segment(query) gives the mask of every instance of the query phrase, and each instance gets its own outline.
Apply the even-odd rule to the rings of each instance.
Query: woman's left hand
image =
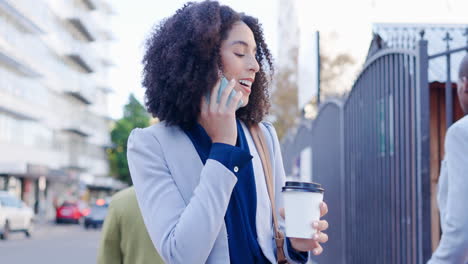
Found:
[[[295,250],[304,252],[307,251],[312,251],[314,255],[319,255],[322,253],[323,249],[319,243],[324,243],[328,241],[328,235],[322,232],[328,228],[328,222],[325,220],[320,220],[315,222],[311,223],[311,228],[316,228],[317,232],[311,239],[299,238],[289,238],[292,246]],[[320,203],[321,218],[328,213],[328,208],[325,202]],[[283,219],[285,218],[284,208],[280,208],[280,214]]]

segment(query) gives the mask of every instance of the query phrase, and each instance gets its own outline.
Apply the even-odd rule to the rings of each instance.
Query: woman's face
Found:
[[[256,73],[259,71],[259,65],[256,59],[256,44],[253,33],[247,25],[243,22],[236,22],[228,34],[228,38],[221,43],[220,53],[222,66],[223,75],[229,80],[234,79],[236,80],[236,86],[233,88],[237,91],[242,91],[243,95],[242,100],[244,102],[243,106],[247,105],[251,91],[252,83],[254,82]]]

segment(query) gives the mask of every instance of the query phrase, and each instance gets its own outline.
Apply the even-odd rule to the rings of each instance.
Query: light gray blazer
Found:
[[[441,172],[438,185],[438,194],[437,199],[440,212],[441,225],[443,234],[439,245],[428,263],[433,264],[453,264],[457,263],[464,264],[468,264],[468,161],[468,116],[466,116],[448,128],[445,140],[445,156],[442,163]]]
[[[229,252],[227,234],[224,218],[232,191],[237,181],[235,174],[216,160],[208,159],[204,166],[191,140],[178,126],[165,126],[165,121],[146,128],[133,130],[128,141],[128,164],[145,224],[153,243],[166,263],[229,263]],[[254,167],[257,190],[257,221],[256,225],[259,244],[265,256],[274,264],[276,257],[270,207],[266,191],[259,194],[260,189],[266,190],[265,180],[260,181],[263,171],[247,128],[243,125],[244,131],[249,140],[249,148],[254,158]],[[270,123],[262,122],[260,126],[267,140],[275,182],[276,204],[278,209],[283,207],[281,188],[284,184],[285,178],[279,143],[274,127]],[[280,227],[284,230],[284,222],[277,211]]]

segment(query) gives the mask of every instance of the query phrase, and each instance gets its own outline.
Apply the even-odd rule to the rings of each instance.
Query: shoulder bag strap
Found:
[[[286,259],[283,246],[284,246],[284,236],[279,229],[276,213],[275,202],[275,198],[273,178],[272,170],[270,161],[271,161],[265,137],[258,124],[251,125],[249,129],[261,160],[268,192],[272,211],[273,222],[274,224],[275,240],[277,249],[276,253],[277,257],[277,263],[282,264],[288,263]]]

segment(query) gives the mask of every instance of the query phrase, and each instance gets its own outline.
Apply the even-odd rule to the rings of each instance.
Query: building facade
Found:
[[[109,2],[104,0],[0,0],[0,189],[7,190],[22,199],[40,215],[51,217],[54,213],[54,206],[63,201],[83,198],[87,184],[92,184],[93,180],[109,176],[109,167],[106,150],[111,145],[109,127],[111,120],[109,116],[107,97],[112,90],[108,84],[107,75],[112,63],[108,51],[113,38],[110,28],[109,20],[113,12]]]

